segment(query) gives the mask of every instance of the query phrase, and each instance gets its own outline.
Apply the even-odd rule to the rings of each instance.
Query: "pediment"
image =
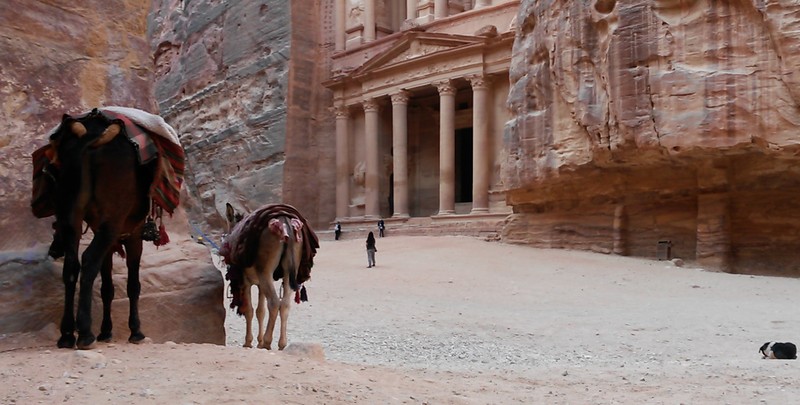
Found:
[[[430,33],[409,32],[398,40],[394,45],[366,62],[353,72],[354,76],[365,74],[369,72],[383,69],[395,65],[419,59],[424,59],[433,55],[450,51],[468,46],[485,43],[484,38],[472,36]]]

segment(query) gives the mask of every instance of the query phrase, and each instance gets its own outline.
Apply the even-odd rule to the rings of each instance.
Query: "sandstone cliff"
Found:
[[[515,214],[509,219],[503,236],[505,240],[542,246],[573,248],[655,257],[658,241],[672,241],[672,254],[713,268],[800,275],[800,204],[798,158],[800,135],[798,80],[800,32],[797,27],[798,2],[765,3],[760,1],[670,0],[598,0],[586,2],[524,0],[520,8],[508,102],[516,117],[507,124],[503,176]]]
[[[272,1],[223,2],[206,0],[187,2],[156,0],[149,18],[149,36],[156,66],[156,96],[165,118],[183,134],[182,140],[187,151],[189,172],[187,183],[191,200],[188,207],[190,217],[205,233],[218,234],[225,229],[224,206],[228,202],[244,210],[252,210],[266,203],[284,202],[295,205],[315,225],[320,217],[332,219],[334,188],[333,175],[324,169],[333,166],[332,137],[318,137],[319,128],[314,117],[320,104],[318,71],[323,67],[317,54],[321,19],[317,1]]]
[[[3,209],[0,216],[0,249],[21,249],[49,238],[50,220],[35,220],[29,210],[31,169],[29,156],[33,150],[47,142],[46,132],[59,123],[63,113],[78,113],[101,105],[122,105],[153,111],[152,94],[152,71],[148,47],[144,36],[149,0],[127,0],[111,2],[96,0],[78,2],[59,0],[5,0],[0,5],[0,63],[0,119],[6,125],[0,136],[0,193]]]
[[[0,4],[0,118],[6,127],[0,133],[0,194],[3,209],[0,216],[0,334],[37,330],[59,321],[64,302],[61,263],[45,257],[47,245],[52,239],[51,218],[34,219],[29,206],[31,190],[31,152],[47,142],[46,132],[58,124],[63,113],[79,113],[98,106],[121,105],[156,112],[153,94],[153,68],[150,50],[145,33],[150,0],[83,1],[45,0],[3,0]],[[187,217],[180,210],[167,226],[173,242],[158,251],[149,244],[143,259],[140,309],[145,332],[156,341],[165,340],[224,343],[223,281],[219,271],[212,266],[206,249],[190,240]],[[116,258],[117,299],[113,305],[116,337],[123,340],[128,337],[124,262]],[[101,302],[97,293],[94,304]],[[98,306],[93,315],[100,315]]]

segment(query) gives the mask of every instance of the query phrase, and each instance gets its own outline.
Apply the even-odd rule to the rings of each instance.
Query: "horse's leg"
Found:
[[[101,332],[98,337],[98,341],[107,342],[111,340],[112,334],[111,304],[114,298],[115,292],[112,277],[112,259],[113,253],[108,253],[104,259],[100,270],[101,280],[101,295],[103,303],[103,315],[101,327]]]
[[[75,333],[75,297],[76,285],[80,270],[80,263],[78,259],[78,246],[79,240],[74,229],[65,227],[62,231],[62,236],[64,242],[65,252],[65,257],[62,272],[62,277],[65,288],[65,293],[64,308],[60,326],[61,336],[57,343],[57,347],[62,348],[73,348],[76,342]]]
[[[240,307],[244,313],[246,325],[246,332],[245,341],[243,347],[251,348],[253,339],[252,326],[253,310],[251,302],[251,289],[252,285],[246,278],[243,282],[242,303]]]
[[[140,264],[143,247],[143,243],[141,237],[136,237],[132,236],[125,241],[126,261],[126,266],[128,270],[127,293],[129,300],[129,312],[128,325],[131,333],[128,341],[131,343],[139,343],[143,341],[145,337],[141,330],[141,324],[139,316],[138,304],[141,291],[140,274]],[[113,253],[109,253],[109,258],[112,254]]]
[[[290,240],[286,246],[285,251],[281,259],[281,265],[284,270],[282,281],[283,295],[280,299],[280,304],[279,308],[281,321],[280,334],[278,345],[279,350],[283,350],[287,344],[287,331],[289,314],[293,297],[290,281],[292,278],[296,279],[297,275],[297,270],[301,260],[302,250],[302,244]]]
[[[269,315],[265,334],[265,342],[263,346],[268,350],[271,350],[271,346],[273,339],[273,334],[279,308],[279,299],[272,280],[271,278],[271,274],[262,274],[261,281],[260,281],[264,286],[263,290],[267,296],[266,298]]]
[[[94,344],[96,339],[91,330],[92,319],[91,314],[93,287],[94,282],[99,272],[101,264],[110,250],[112,244],[116,239],[117,233],[112,231],[108,225],[104,225],[96,232],[92,241],[82,255],[82,265],[80,277],[80,288],[78,301],[77,322],[78,337],[77,346],[80,349],[90,349]]]
[[[258,348],[264,348],[264,321],[266,309],[265,300],[265,294],[260,283],[258,286],[258,304],[256,310],[256,315],[258,323],[258,334],[257,336]]]
[[[280,298],[279,309],[281,322],[280,329],[280,335],[278,345],[279,350],[283,350],[287,344],[287,331],[288,319],[291,302],[293,298],[292,290],[291,290],[288,276],[285,275],[282,280],[283,294]]]

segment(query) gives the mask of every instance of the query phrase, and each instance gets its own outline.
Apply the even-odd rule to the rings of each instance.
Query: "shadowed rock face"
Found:
[[[503,177],[515,212],[502,235],[506,241],[655,257],[659,240],[672,240],[673,254],[709,267],[734,271],[800,275],[800,207],[798,157],[800,138],[798,100],[800,56],[795,52],[800,36],[794,25],[800,2],[766,6],[758,1],[621,1],[567,2],[523,0],[520,8],[508,102],[516,117],[506,125]]]
[[[153,111],[152,94],[152,72],[149,49],[144,34],[150,0],[124,0],[111,2],[96,0],[78,2],[58,0],[4,0],[0,6],[0,83],[0,121],[5,124],[0,136],[0,186],[4,209],[0,213],[0,249],[21,249],[29,247],[37,241],[47,241],[50,236],[50,220],[36,220],[30,213],[31,172],[30,153],[47,142],[46,132],[59,123],[63,113],[78,113],[102,105],[121,105]]]
[[[191,171],[186,179],[191,201],[187,207],[191,219],[212,234],[224,231],[224,206],[228,201],[247,211],[268,203],[285,202],[296,206],[315,225],[321,216],[327,221],[333,217],[334,172],[321,169],[334,166],[333,136],[320,136],[318,128],[334,128],[313,117],[320,102],[324,108],[328,105],[320,94],[319,73],[325,66],[319,62],[317,39],[320,31],[319,7],[312,1],[279,1],[269,0],[230,2],[203,0],[187,2],[156,0],[149,18],[149,36],[156,66],[156,98],[167,120],[180,131]]]

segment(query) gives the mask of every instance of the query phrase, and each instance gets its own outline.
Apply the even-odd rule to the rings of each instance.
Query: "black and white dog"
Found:
[[[780,342],[765,342],[759,350],[763,356],[763,358],[780,359],[797,359],[797,349],[794,343],[786,342],[782,343]]]

